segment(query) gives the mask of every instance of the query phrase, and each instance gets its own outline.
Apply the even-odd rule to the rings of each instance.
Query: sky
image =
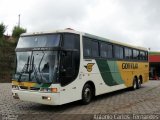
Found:
[[[36,32],[51,31],[59,29],[72,28],[75,30],[88,33],[102,37],[133,45],[138,46],[149,48],[152,51],[160,51],[160,0],[0,0],[0,23],[3,22],[7,27],[6,34],[11,34],[14,26],[18,24],[18,16],[20,13],[20,26],[27,29],[27,32]]]

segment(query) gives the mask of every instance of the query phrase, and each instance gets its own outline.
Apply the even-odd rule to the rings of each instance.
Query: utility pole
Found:
[[[20,13],[18,16],[18,27],[20,27]]]

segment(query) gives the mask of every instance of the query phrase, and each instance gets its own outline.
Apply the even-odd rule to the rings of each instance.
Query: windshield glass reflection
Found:
[[[17,52],[17,68],[15,76],[15,80],[16,79],[19,81],[28,81],[42,83],[51,83],[56,82],[57,58],[57,52],[55,51],[34,51],[30,52]]]

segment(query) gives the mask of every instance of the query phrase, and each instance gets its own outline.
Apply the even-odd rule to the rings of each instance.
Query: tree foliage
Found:
[[[27,30],[21,27],[17,26],[15,26],[12,31],[12,37],[17,38],[18,39],[23,32],[24,34]]]
[[[0,38],[2,38],[6,30],[6,26],[2,23],[0,25]]]

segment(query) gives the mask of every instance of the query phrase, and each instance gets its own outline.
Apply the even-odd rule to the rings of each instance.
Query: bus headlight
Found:
[[[19,89],[18,85],[12,85],[12,89],[15,90],[19,90]]]

